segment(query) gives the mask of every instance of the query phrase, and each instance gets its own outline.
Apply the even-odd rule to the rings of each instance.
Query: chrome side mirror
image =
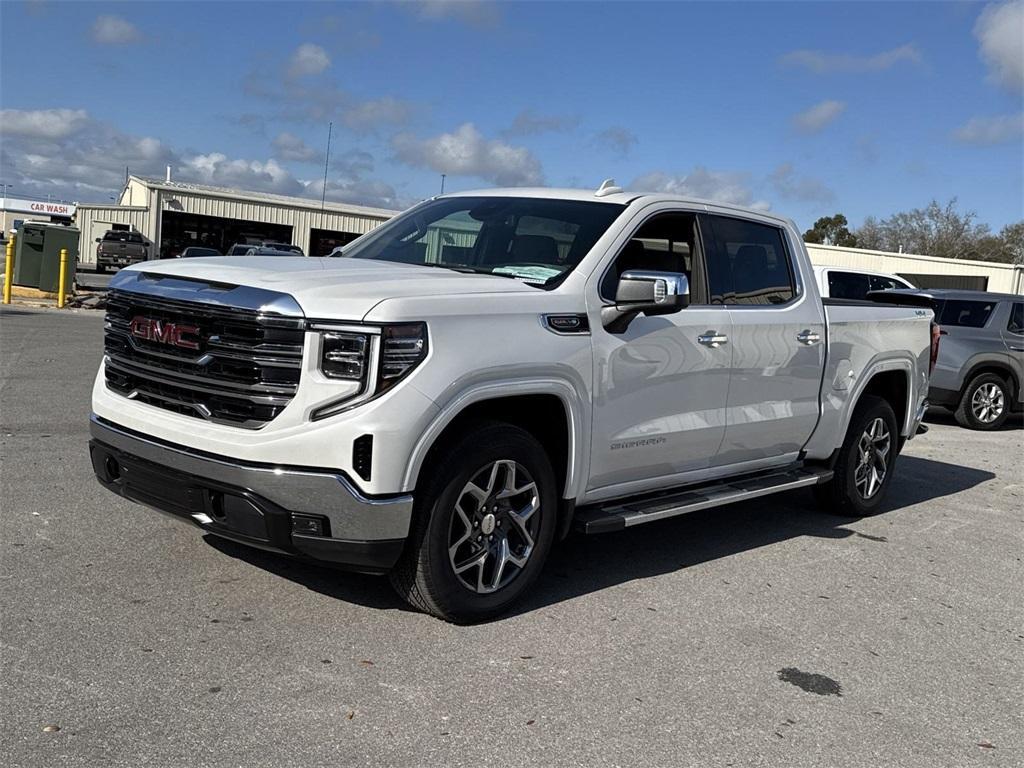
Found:
[[[610,333],[623,333],[636,316],[643,314],[650,316],[672,314],[688,306],[690,297],[688,278],[682,273],[651,271],[627,271],[620,276],[616,292],[616,304],[602,308],[602,323]]]

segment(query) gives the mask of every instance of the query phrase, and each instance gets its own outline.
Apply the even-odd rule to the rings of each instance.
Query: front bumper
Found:
[[[389,571],[401,554],[411,521],[413,498],[407,495],[368,498],[359,492],[343,474],[314,469],[248,463],[205,454],[139,434],[93,415],[90,424],[90,456],[99,483],[115,493],[195,525],[209,533],[260,548],[374,573]],[[322,535],[295,532],[295,525],[306,531],[310,520],[318,521]]]

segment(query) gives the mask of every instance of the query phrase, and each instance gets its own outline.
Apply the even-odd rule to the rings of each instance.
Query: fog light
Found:
[[[291,518],[292,520],[292,534],[296,535],[313,536],[317,536],[321,537],[329,535],[329,525],[325,517],[297,514],[293,514]]]
[[[107,476],[109,482],[117,482],[120,478],[121,473],[119,464],[113,456],[107,456],[104,462],[104,470]]]

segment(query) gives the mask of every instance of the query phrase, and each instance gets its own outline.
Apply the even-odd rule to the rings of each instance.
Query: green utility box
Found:
[[[55,293],[59,291],[61,249],[68,249],[65,282],[66,292],[70,293],[74,282],[80,232],[77,228],[42,222],[24,222],[17,234],[13,285],[36,288],[42,291]]]

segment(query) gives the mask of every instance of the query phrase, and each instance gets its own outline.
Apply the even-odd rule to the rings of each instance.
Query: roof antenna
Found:
[[[598,189],[595,193],[595,197],[602,197],[623,192],[622,188],[615,185],[615,182],[613,178],[608,178],[603,181]]]

